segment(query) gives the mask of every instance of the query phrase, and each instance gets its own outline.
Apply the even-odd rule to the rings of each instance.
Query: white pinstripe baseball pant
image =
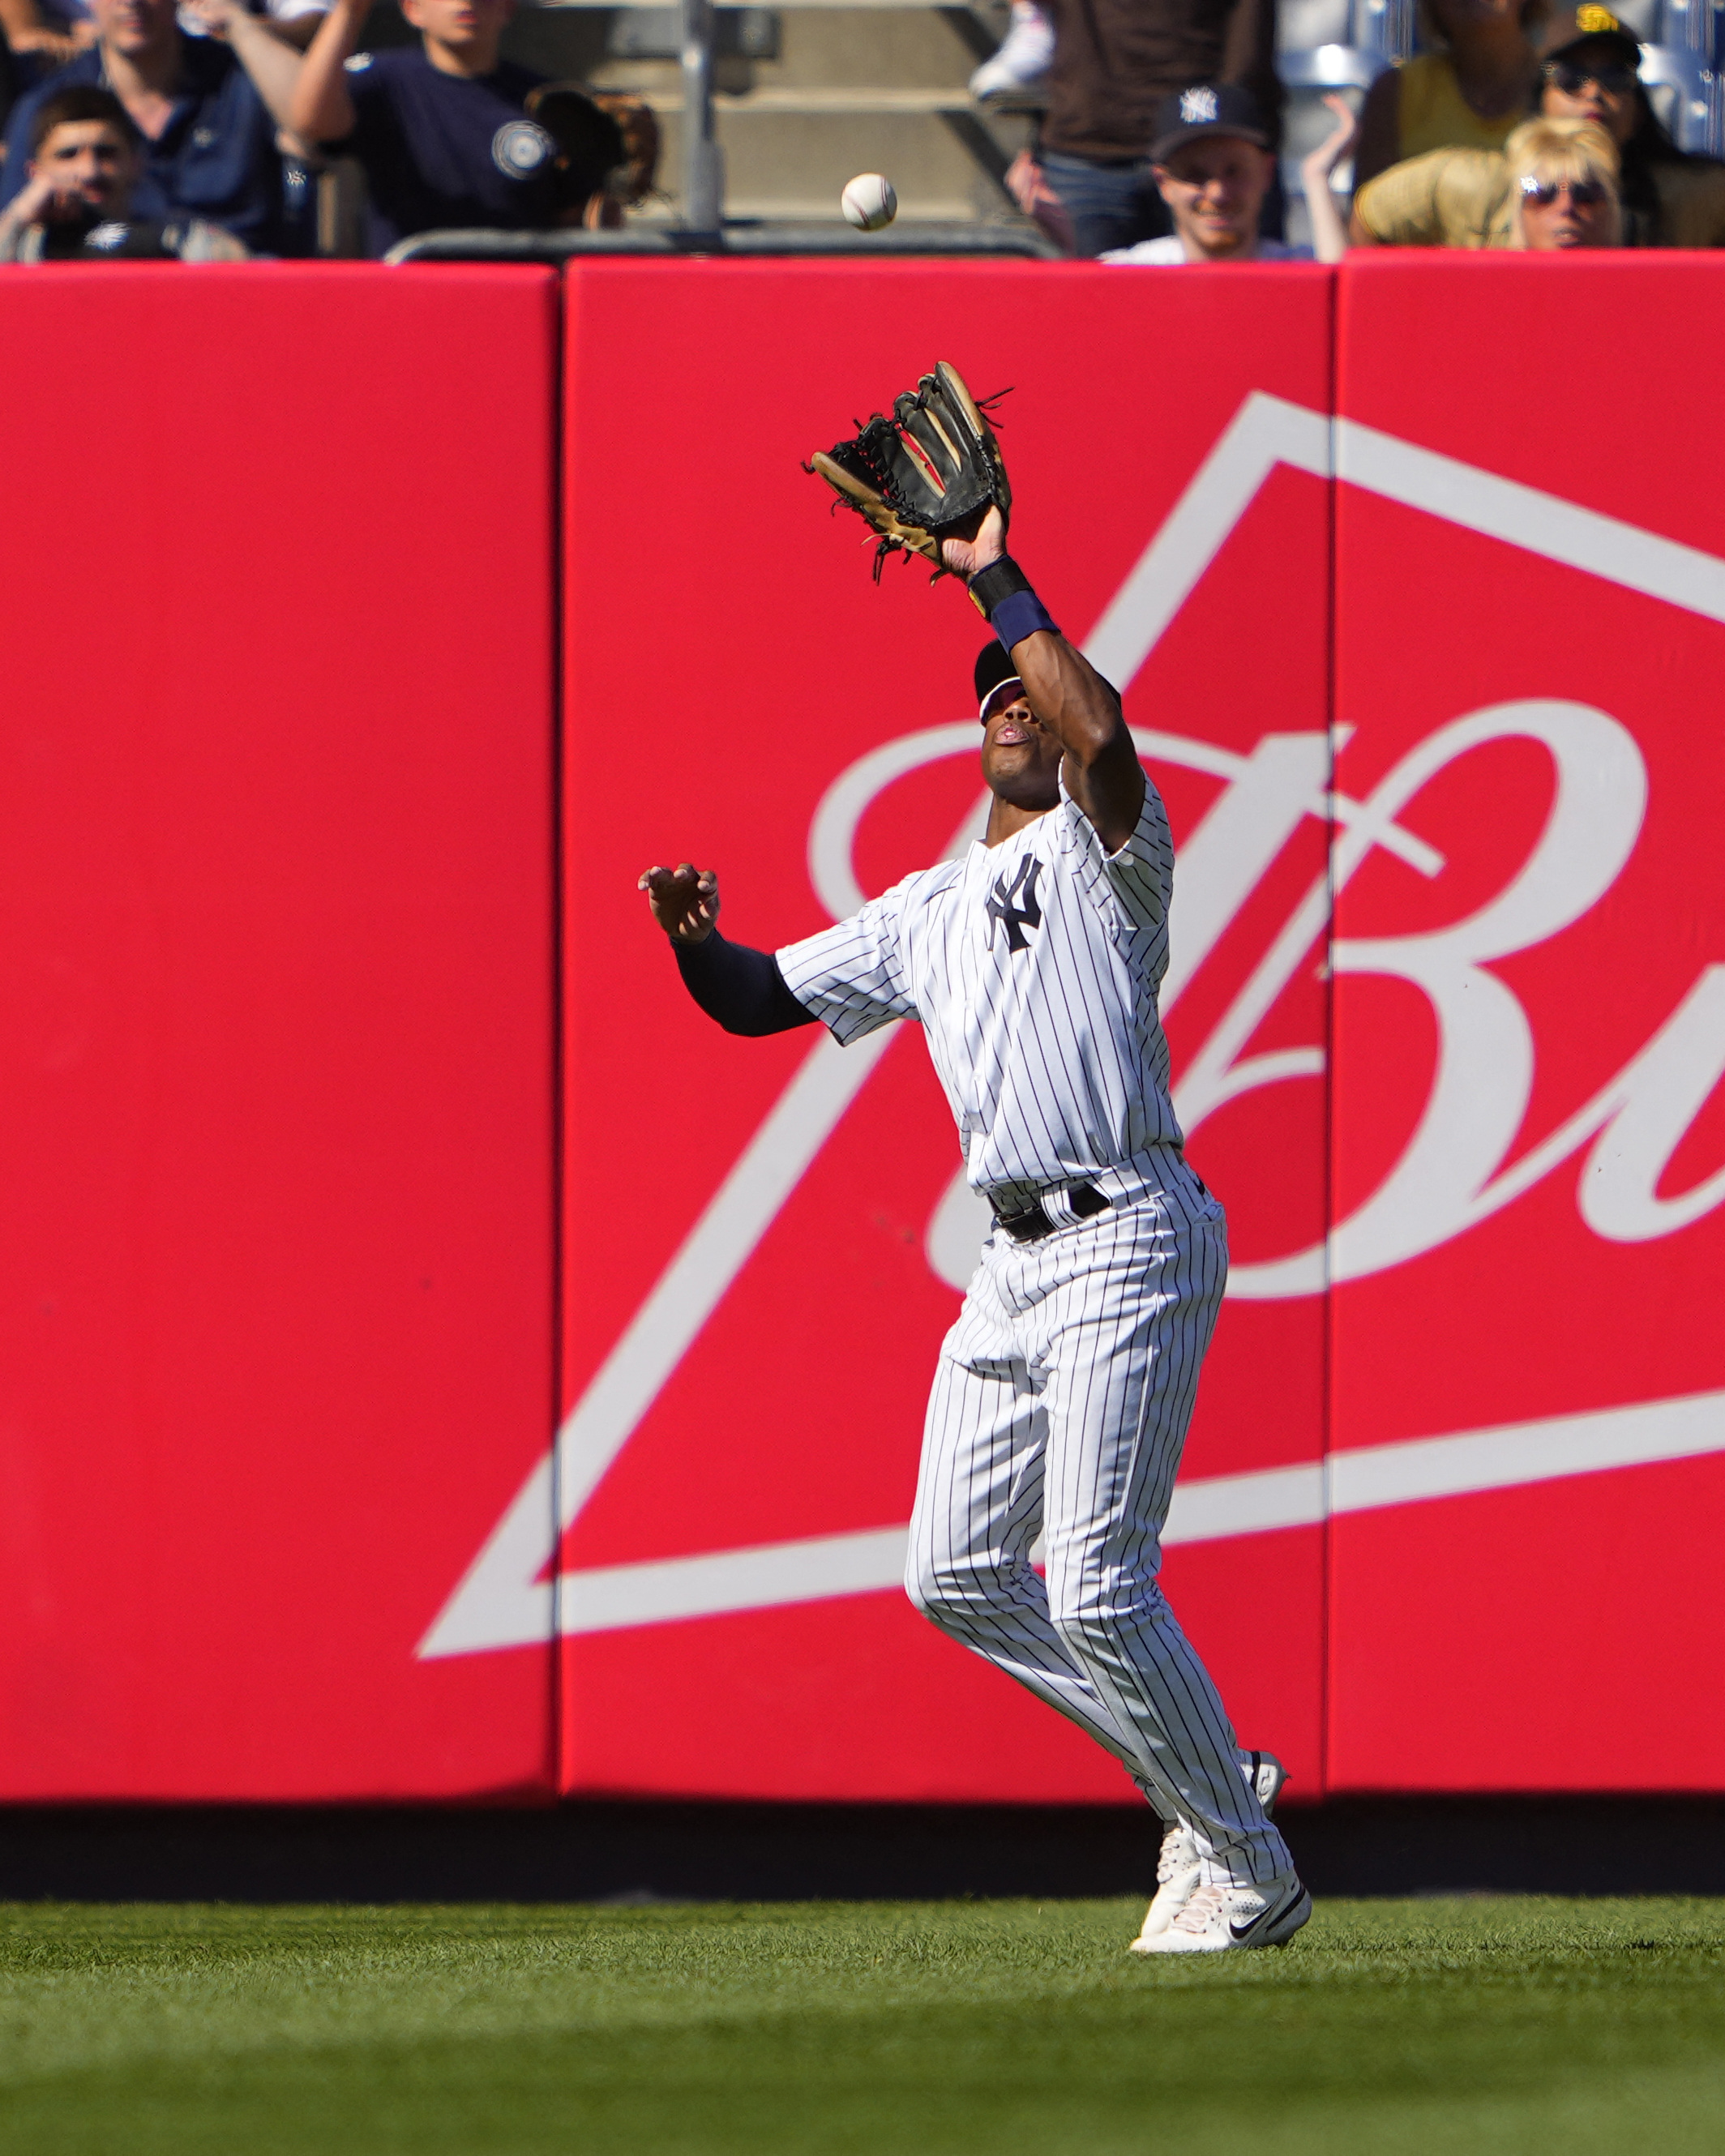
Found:
[[[995,1231],[942,1351],[928,1409],[906,1582],[911,1600],[939,1626],[1048,1702],[1121,1759],[1161,1813],[1193,1824],[1205,1881],[1261,1883],[1292,1869],[1291,1856],[1242,1776],[1234,1732],[1214,1685],[1158,1587],[1161,1532],[1227,1272],[1226,1217],[1182,1161],[1163,1191],[1024,1245]],[[1044,1543],[1046,1585],[1028,1558],[1040,1528]]]

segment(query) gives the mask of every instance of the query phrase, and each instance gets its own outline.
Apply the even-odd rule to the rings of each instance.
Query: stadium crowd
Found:
[[[1274,0],[1014,0],[1013,26],[1003,47],[972,79],[979,104],[1035,116],[1035,141],[1008,175],[1016,200],[1069,253],[1131,264],[1281,259],[1296,251],[1336,261],[1351,245],[1545,249],[1725,246],[1725,162],[1681,150],[1660,121],[1642,79],[1643,43],[1626,24],[1597,3],[1556,11],[1551,0],[1421,0],[1423,49],[1378,75],[1358,111],[1332,94],[1333,132],[1300,166],[1312,234],[1310,247],[1285,245],[1278,160],[1285,95],[1276,72]],[[1352,203],[1338,203],[1333,181],[1351,160]]]
[[[1008,38],[971,81],[980,106],[1030,115],[1034,137],[1007,174],[1013,196],[1067,254],[1127,266],[1283,259],[1377,245],[1543,249],[1725,246],[1725,162],[1680,150],[1661,122],[1641,78],[1642,44],[1632,29],[1598,4],[1553,13],[1552,0],[1422,0],[1423,50],[1378,75],[1359,110],[1332,94],[1333,131],[1299,167],[1312,241],[1287,243],[1279,157],[1285,97],[1276,68],[1275,0],[1014,0]],[[429,229],[614,226],[653,190],[658,132],[645,100],[548,80],[502,56],[513,0],[398,0],[418,43],[368,50],[363,39],[373,0],[0,0],[0,100],[8,105],[0,182],[0,261],[152,257],[204,261],[319,253],[318,176],[332,170],[363,176],[365,253]],[[1351,201],[1335,191],[1351,162]]]
[[[366,252],[381,255],[399,238],[432,228],[537,229],[614,224],[650,184],[658,146],[650,113],[639,101],[551,82],[501,56],[513,0],[401,0],[418,44],[376,53],[360,49],[371,0],[267,0],[269,13],[230,0],[0,0],[11,98],[0,176],[0,261],[148,257],[189,260],[311,254],[318,251],[315,177],[336,160],[352,160],[364,177]],[[80,11],[47,19],[46,6]]]

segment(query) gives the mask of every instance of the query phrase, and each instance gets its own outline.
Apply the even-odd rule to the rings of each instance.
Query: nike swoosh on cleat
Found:
[[[1229,1929],[1231,1936],[1237,1942],[1244,1940],[1286,1906],[1288,1897],[1285,1895],[1281,1902],[1275,1905],[1267,1904],[1257,1915],[1243,1926],[1230,1922]]]

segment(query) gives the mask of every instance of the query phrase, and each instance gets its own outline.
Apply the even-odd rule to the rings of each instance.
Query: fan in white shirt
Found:
[[[1225,85],[1199,85],[1167,101],[1151,152],[1152,171],[1175,229],[1171,234],[1102,254],[1104,263],[1137,266],[1336,260],[1343,249],[1330,244],[1342,229],[1330,188],[1330,174],[1352,148],[1358,131],[1352,113],[1337,99],[1328,99],[1342,121],[1332,136],[1302,163],[1301,175],[1317,247],[1263,237],[1260,228],[1264,205],[1277,167],[1255,104],[1246,91]]]

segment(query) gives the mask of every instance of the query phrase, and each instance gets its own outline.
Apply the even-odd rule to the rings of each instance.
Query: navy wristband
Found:
[[[968,588],[976,604],[987,619],[991,617],[995,608],[1009,594],[1031,590],[1030,582],[1019,566],[1009,555],[1002,555],[968,579]]]
[[[1021,567],[1011,557],[1004,554],[970,578],[968,588],[1005,649],[1009,652],[1014,644],[1036,631],[1045,629],[1058,635],[1058,628],[1035,593]]]
[[[1004,649],[1009,653],[1014,646],[1037,631],[1045,630],[1059,635],[1059,629],[1034,590],[1027,588],[1010,593],[996,605],[990,614],[990,624]]]

